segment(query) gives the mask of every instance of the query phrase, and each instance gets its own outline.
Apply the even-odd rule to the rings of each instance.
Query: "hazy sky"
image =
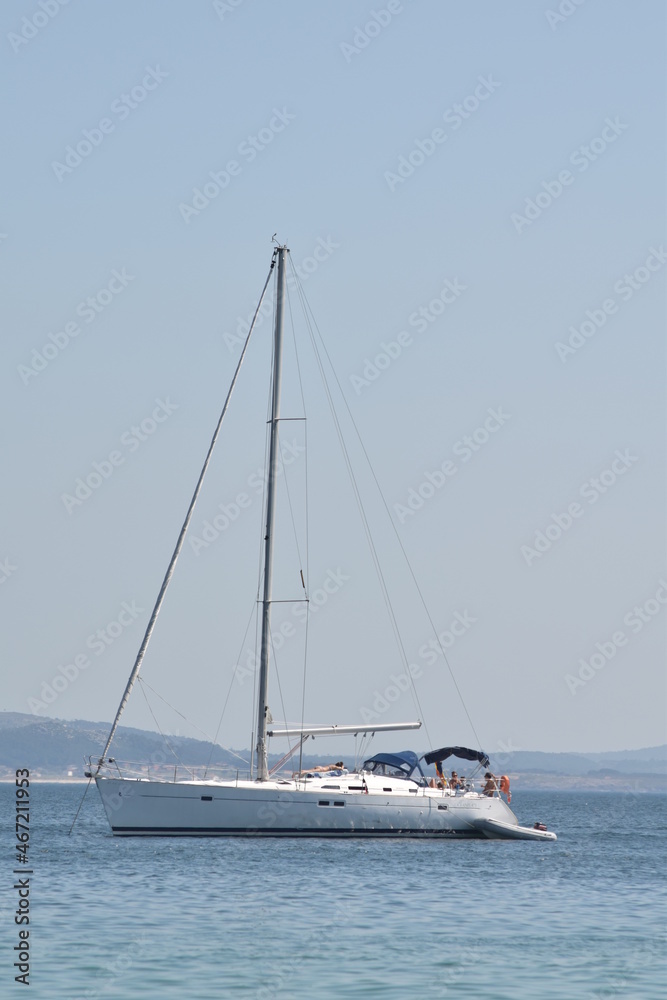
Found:
[[[665,742],[665,382],[664,345],[665,9],[661,0],[531,0],[509,4],[416,0],[326,3],[256,0],[8,3],[1,8],[5,153],[0,248],[3,258],[3,528],[0,550],[2,709],[110,721],[120,699],[238,358],[240,338],[267,274],[273,233],[289,245],[309,300],[484,749],[613,750]],[[252,649],[259,546],[270,323],[258,327],[230,416],[144,666],[148,684],[205,732],[212,733],[230,691],[220,739],[226,746],[248,747],[254,723]],[[311,615],[305,717],[310,722],[397,721],[419,716],[392,633],[317,376],[303,340],[309,455],[305,462],[303,423],[283,424],[287,479],[298,523],[308,464],[311,514],[308,575]],[[377,496],[369,492],[367,508],[428,731],[377,739],[378,748],[476,742]],[[271,678],[273,718],[300,720],[304,626],[291,523],[281,484],[275,627],[280,686]],[[160,727],[199,736],[150,691],[144,689]],[[286,360],[285,415],[302,415],[290,348]],[[156,727],[141,690],[136,690],[123,723]],[[296,530],[305,567],[305,534]]]

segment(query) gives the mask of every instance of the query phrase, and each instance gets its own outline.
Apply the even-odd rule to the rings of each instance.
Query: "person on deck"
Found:
[[[434,786],[442,790],[448,786],[448,782],[443,770],[440,762],[436,762],[435,766],[437,777],[437,779]]]
[[[490,797],[497,791],[497,781],[494,775],[490,772],[486,772],[484,776],[486,780],[486,782],[482,790],[483,794]]]
[[[455,790],[459,789],[463,787],[463,783],[459,778],[456,771],[452,771],[450,780],[449,785],[451,789]]]
[[[334,764],[324,765],[318,765],[300,772],[300,775],[303,775],[313,773],[336,772],[341,774],[346,770],[343,761]]]

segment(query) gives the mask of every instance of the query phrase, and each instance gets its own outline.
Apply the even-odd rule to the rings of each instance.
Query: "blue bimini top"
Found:
[[[413,751],[407,750],[394,754],[380,753],[366,760],[362,765],[362,769],[376,774],[381,774],[397,778],[409,778],[416,768],[421,776],[424,776],[417,756]]]

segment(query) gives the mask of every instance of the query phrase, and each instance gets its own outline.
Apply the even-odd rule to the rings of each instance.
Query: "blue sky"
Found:
[[[115,712],[237,360],[240,322],[252,311],[267,273],[274,231],[287,243],[409,557],[484,749],[610,750],[664,743],[665,564],[664,193],[664,4],[656,2],[390,3],[147,2],[106,5],[44,0],[44,5],[6,2],[0,11],[6,147],[2,206],[4,467],[1,605],[4,709],[107,721]],[[146,682],[206,732],[213,732],[231,686],[221,740],[238,748],[250,743],[252,678],[235,669],[255,640],[242,638],[255,601],[261,505],[254,483],[263,463],[269,327],[257,330],[220,448],[192,524],[195,536],[241,493],[249,503],[207,548],[187,545],[145,663]],[[312,363],[305,349],[311,502],[309,590],[322,600],[311,620],[306,719],[315,722],[410,719],[419,713],[403,683],[406,668],[397,652]],[[368,508],[428,729],[413,744],[475,741],[413,588],[382,506],[369,490]],[[298,607],[278,605],[274,625],[286,630],[277,657],[286,717],[300,718],[303,625]],[[302,424],[286,435],[286,475],[299,513],[305,477]],[[285,602],[296,595],[288,516],[276,586]],[[199,735],[152,694],[151,707],[165,730]],[[154,728],[151,711],[137,690],[123,722]],[[78,505],[64,499],[97,468],[103,481]],[[285,407],[301,415],[289,350]],[[274,678],[270,703],[276,720],[284,713]],[[112,641],[89,639],[111,622]]]

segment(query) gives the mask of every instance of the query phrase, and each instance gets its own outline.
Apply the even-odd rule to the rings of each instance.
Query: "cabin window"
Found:
[[[321,800],[318,802],[318,806],[329,806],[330,804],[331,803],[327,800]]]
[[[337,784],[327,784],[321,786],[322,790],[339,790],[341,786]]]
[[[438,807],[439,810],[447,810],[447,805],[445,805],[439,804]]]
[[[338,807],[346,805],[345,804],[345,802],[343,801],[334,801],[333,805]]]
[[[385,792],[391,792],[394,790],[390,787],[384,787],[383,790]]]
[[[213,797],[212,796],[204,795],[200,797],[202,801],[212,801]]]

